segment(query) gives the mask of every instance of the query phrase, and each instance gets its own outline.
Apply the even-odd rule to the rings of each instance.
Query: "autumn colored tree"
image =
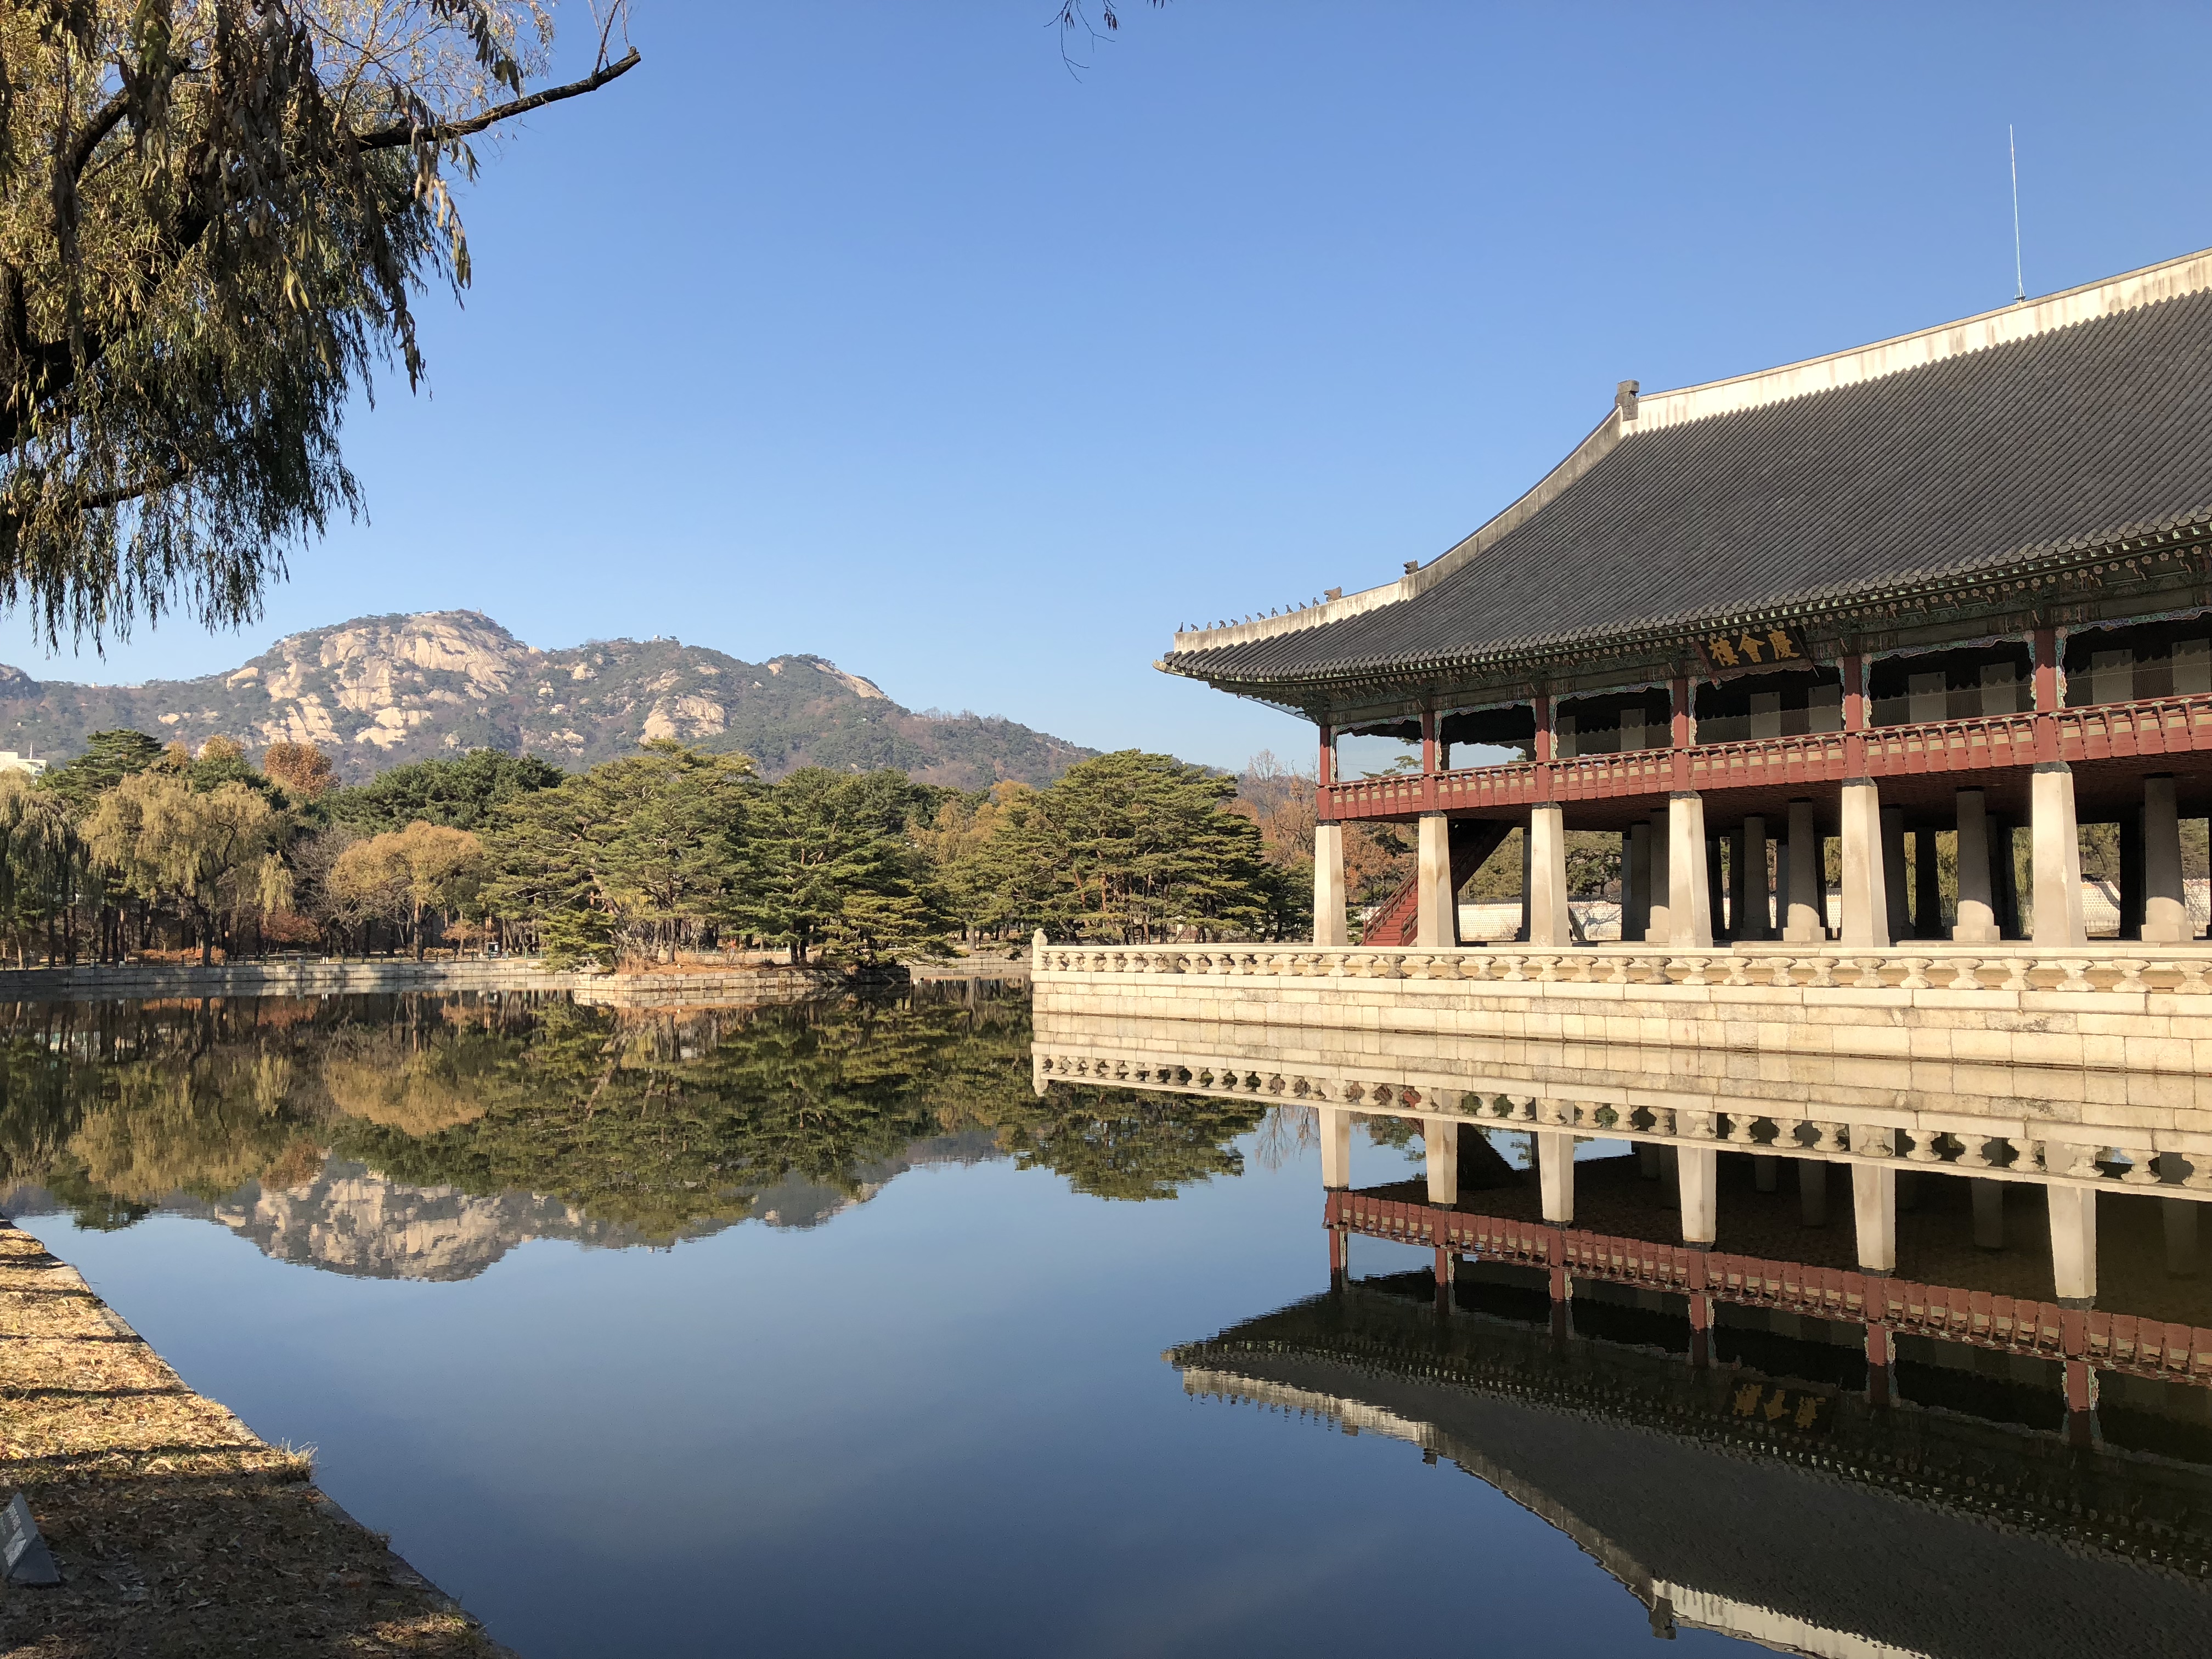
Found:
[[[438,910],[450,915],[475,899],[487,873],[482,841],[471,832],[418,822],[404,830],[356,842],[339,854],[329,870],[325,884],[335,896],[372,915],[381,909],[405,920],[416,960],[422,960],[424,946],[422,922],[427,911]]]
[[[84,827],[83,837],[93,860],[125,890],[148,899],[176,899],[198,922],[202,965],[210,964],[217,927],[248,911],[280,909],[290,902],[294,884],[280,853],[290,829],[289,819],[263,795],[236,781],[199,791],[174,772],[151,769],[125,779],[102,798]]]
[[[263,754],[261,769],[264,775],[284,788],[296,800],[309,803],[319,799],[332,787],[335,772],[329,757],[313,743],[280,740],[269,745]]]

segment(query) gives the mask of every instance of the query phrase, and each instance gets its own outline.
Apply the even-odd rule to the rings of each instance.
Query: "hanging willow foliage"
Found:
[[[0,604],[27,611],[48,640],[115,637],[174,608],[211,627],[252,618],[265,586],[283,575],[283,549],[359,502],[337,441],[347,396],[395,358],[415,386],[423,370],[408,299],[428,283],[467,283],[468,251],[446,178],[475,172],[470,139],[519,114],[601,87],[640,61],[607,56],[620,7],[605,20],[597,67],[585,79],[525,95],[546,58],[551,28],[541,0],[0,0]]]

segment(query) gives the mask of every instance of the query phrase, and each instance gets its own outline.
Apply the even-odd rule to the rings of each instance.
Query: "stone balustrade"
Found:
[[[2110,1125],[1980,1117],[1963,1101],[1946,1110],[1824,1103],[1809,1110],[1668,1088],[1663,1077],[1646,1089],[1615,1088],[1593,1097],[1525,1092],[1525,1079],[1485,1089],[1484,1079],[1434,1073],[1417,1082],[1352,1068],[1273,1063],[1231,1055],[1176,1054],[1039,1042],[1033,1053],[1033,1080],[1040,1092],[1055,1082],[1338,1109],[1373,1115],[1473,1123],[1482,1127],[1556,1132],[1624,1141],[1901,1168],[1925,1167],[1952,1174],[2044,1185],[2149,1192],[2172,1198],[2212,1199],[2212,1137],[2165,1130],[2117,1130]]]
[[[1525,947],[1344,947],[1302,945],[1224,944],[1195,945],[1037,945],[1032,948],[1035,975],[1178,975],[1203,977],[1455,981],[1537,992],[1547,986],[1667,986],[2033,994],[2191,999],[2212,995],[2212,945],[2154,946],[2115,940],[2081,947],[1917,943],[1881,949],[1761,944],[1698,950],[1636,945],[1531,950]]]

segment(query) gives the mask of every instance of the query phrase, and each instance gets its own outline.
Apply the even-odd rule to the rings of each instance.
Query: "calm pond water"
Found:
[[[2212,1651],[2212,1390],[2116,1381],[2086,1439],[2035,1360],[1902,1350],[1889,1401],[1873,1401],[1857,1329],[1726,1313],[1697,1366],[1681,1307],[1597,1290],[1556,1318],[1539,1274],[1474,1264],[1439,1297],[1425,1250],[1355,1237],[1347,1278],[1333,1285],[1317,1148],[1295,1108],[1032,1083],[1027,1004],[1019,993],[954,986],[896,998],[743,1014],[617,1014],[556,1000],[404,997],[1,1009],[0,1206],[70,1262],[195,1385],[272,1439],[315,1446],[324,1488],[523,1655],[1268,1655],[1431,1650],[1609,1656],[1668,1635],[1687,1654],[1771,1647],[1838,1656]],[[1389,1188],[1419,1174],[1419,1140],[1381,1121],[1354,1144],[1353,1185]],[[1587,1145],[1594,1188],[1635,1163]]]

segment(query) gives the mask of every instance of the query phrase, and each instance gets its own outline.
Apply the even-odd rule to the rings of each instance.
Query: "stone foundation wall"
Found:
[[[1254,1076],[1328,1088],[1328,1099],[1371,1098],[1376,1084],[1433,1098],[1459,1091],[1573,1099],[1593,1106],[1729,1113],[1952,1133],[1966,1128],[2198,1155],[2212,1154],[2212,997],[2130,958],[2074,963],[2031,956],[2021,983],[1952,989],[1926,950],[1861,970],[1838,962],[1812,978],[1872,977],[1877,983],[1774,983],[1760,961],[1746,969],[1720,951],[1684,974],[1684,957],[1654,958],[1662,982],[1612,982],[1586,957],[1575,978],[1550,977],[1560,958],[1528,959],[1504,980],[1493,957],[1480,980],[1467,977],[1462,953],[1369,952],[1349,975],[1334,957],[1248,956],[1213,971],[1158,971],[1159,952],[1127,951],[1109,964],[1052,948],[1033,980],[1039,1057],[1104,1058],[1121,1066],[1170,1060],[1184,1068],[1224,1066]]]

